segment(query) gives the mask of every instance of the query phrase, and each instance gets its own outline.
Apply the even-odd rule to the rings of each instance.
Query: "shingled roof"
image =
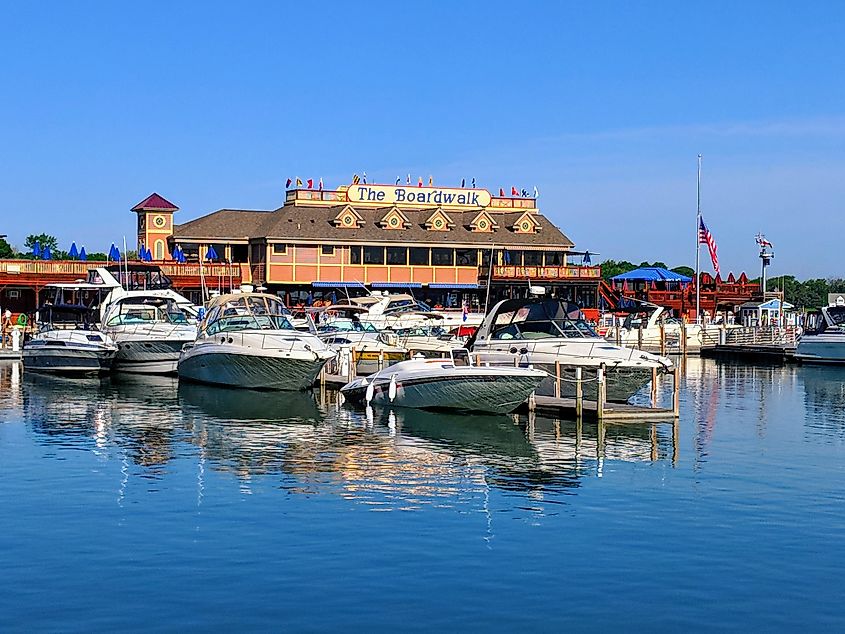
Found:
[[[263,238],[273,241],[295,241],[299,240],[362,243],[437,244],[441,243],[513,246],[522,247],[571,248],[575,244],[542,214],[530,215],[540,228],[536,233],[517,233],[511,228],[526,211],[502,212],[491,212],[500,227],[494,232],[472,232],[470,224],[478,214],[478,210],[458,211],[449,208],[448,215],[456,224],[449,232],[427,230],[425,224],[437,208],[413,209],[401,208],[411,225],[400,230],[387,230],[378,225],[387,210],[352,206],[364,222],[359,228],[345,228],[336,226],[334,219],[347,205],[339,205],[320,207],[287,205],[274,211],[221,210],[175,227],[174,238],[181,239],[224,241],[228,239]]]

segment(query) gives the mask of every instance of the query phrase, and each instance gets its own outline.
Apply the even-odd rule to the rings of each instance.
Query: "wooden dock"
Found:
[[[9,348],[0,348],[0,361],[14,361],[21,360],[22,355],[20,351],[14,351]]]
[[[796,362],[795,355],[796,345],[762,344],[721,344],[708,348],[702,348],[701,353],[702,357],[726,360],[759,361],[780,364],[792,363]]]

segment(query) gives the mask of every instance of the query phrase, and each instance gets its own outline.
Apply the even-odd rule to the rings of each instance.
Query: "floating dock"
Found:
[[[762,361],[779,364],[793,363],[797,361],[794,356],[796,345],[760,344],[721,344],[707,348],[702,348],[700,353],[702,357],[726,360],[739,360]]]

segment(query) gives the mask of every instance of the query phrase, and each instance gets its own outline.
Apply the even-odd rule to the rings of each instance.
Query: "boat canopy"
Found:
[[[511,299],[500,301],[485,318],[472,341],[487,339],[518,339],[598,337],[584,319],[581,310],[576,304],[555,299]]]
[[[670,282],[687,283],[692,282],[692,278],[669,270],[661,267],[643,267],[612,277],[612,281],[623,281]]]
[[[213,299],[209,306],[208,311],[200,327],[202,331],[209,335],[224,331],[249,330],[296,330],[288,318],[290,313],[281,300],[276,296],[258,293],[223,294]]]

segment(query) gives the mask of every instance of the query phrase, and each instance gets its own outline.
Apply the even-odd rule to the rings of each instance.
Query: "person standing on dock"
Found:
[[[12,313],[10,309],[6,309],[2,317],[2,329],[0,332],[0,346],[4,347],[11,346]]]

